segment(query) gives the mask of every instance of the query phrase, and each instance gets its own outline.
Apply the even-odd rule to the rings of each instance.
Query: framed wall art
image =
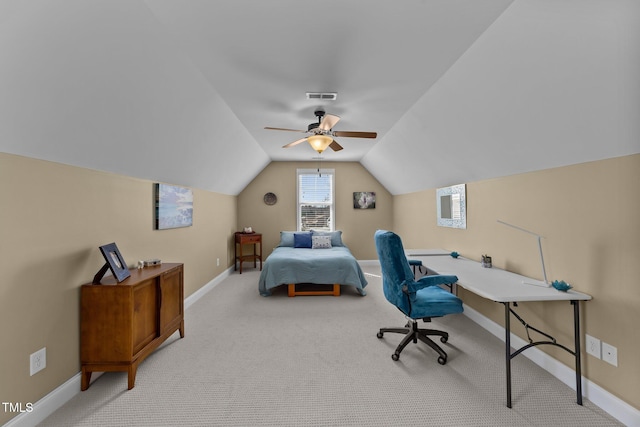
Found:
[[[462,229],[466,229],[466,184],[460,184],[448,187],[440,188],[436,189],[437,222],[438,226]]]
[[[155,229],[159,230],[184,227],[188,227],[193,225],[193,191],[189,188],[159,183],[155,183],[155,214],[154,223]]]
[[[353,192],[353,205],[354,209],[375,209],[376,199],[376,192]]]

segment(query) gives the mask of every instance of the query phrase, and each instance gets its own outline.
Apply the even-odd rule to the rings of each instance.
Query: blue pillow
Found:
[[[294,236],[295,232],[293,231],[281,231],[280,234],[280,242],[278,246],[281,247],[294,247]]]
[[[312,246],[312,234],[309,232],[301,232],[299,233],[294,233],[294,248],[311,248]]]

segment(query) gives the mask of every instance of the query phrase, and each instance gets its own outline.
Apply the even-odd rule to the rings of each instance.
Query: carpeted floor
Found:
[[[405,318],[383,298],[378,266],[363,266],[369,282],[365,298],[343,285],[341,297],[324,296],[287,298],[285,287],[281,287],[270,297],[261,297],[258,292],[259,271],[251,270],[230,276],[190,307],[185,314],[186,336],[180,340],[177,333],[139,366],[134,389],[127,391],[127,373],[107,373],[44,421],[43,426],[393,426],[409,425],[430,426],[620,426],[615,419],[586,399],[581,407],[575,403],[575,392],[523,356],[513,360],[513,410],[505,406],[503,343],[463,315],[452,315],[434,321],[431,326],[449,331],[450,339],[444,347],[449,357],[446,366],[438,365],[436,354],[423,343],[410,344],[395,363],[390,357],[402,336],[388,333],[380,340],[375,335],[381,326],[404,326]]]

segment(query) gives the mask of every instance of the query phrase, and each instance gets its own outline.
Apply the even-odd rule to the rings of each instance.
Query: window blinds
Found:
[[[334,196],[333,175],[333,171],[312,171],[314,173],[298,172],[298,224],[300,230],[305,231],[313,229],[331,231],[333,230],[333,202]]]

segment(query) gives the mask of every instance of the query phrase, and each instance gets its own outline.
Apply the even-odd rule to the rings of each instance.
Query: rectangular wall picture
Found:
[[[155,185],[155,229],[159,230],[192,226],[193,210],[193,194],[190,188],[157,183]]]
[[[440,188],[436,189],[437,223],[438,226],[454,228],[466,229],[466,184],[461,184],[448,187]]]
[[[353,192],[353,205],[354,209],[375,209],[376,199],[376,192]]]

